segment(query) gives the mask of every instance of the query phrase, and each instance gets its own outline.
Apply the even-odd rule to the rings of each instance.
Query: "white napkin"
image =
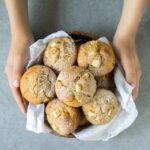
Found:
[[[133,88],[127,82],[124,77],[124,76],[119,67],[117,67],[116,66],[114,75],[114,79],[116,86],[116,93],[118,100],[120,104],[120,108],[118,114],[108,123],[104,125],[92,125],[78,132],[73,133],[77,139],[83,140],[87,141],[88,140],[92,141],[101,140],[105,141],[109,139],[114,137],[127,128],[134,122],[138,114],[138,112],[134,102],[131,95],[132,91]],[[27,118],[26,129],[32,131],[36,133],[48,133],[52,130],[44,123],[44,104],[35,105],[29,104],[27,114]],[[51,34],[43,39],[38,40],[38,41],[31,45],[30,49],[30,53],[31,57],[27,66],[28,67],[33,64],[37,64],[40,62],[41,56],[49,40],[54,38],[57,37],[69,37],[71,38],[68,34],[63,31],[59,31],[52,34]],[[108,44],[109,44],[109,41],[104,37],[103,37],[98,40],[100,40]]]

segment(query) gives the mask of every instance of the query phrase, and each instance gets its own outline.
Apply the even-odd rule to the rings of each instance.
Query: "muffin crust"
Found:
[[[25,99],[33,104],[37,104],[44,103],[50,100],[55,96],[55,92],[54,87],[56,79],[56,76],[53,71],[49,68],[45,66],[40,65],[36,65],[34,66],[29,68],[23,75],[21,79],[20,88],[22,94]]]

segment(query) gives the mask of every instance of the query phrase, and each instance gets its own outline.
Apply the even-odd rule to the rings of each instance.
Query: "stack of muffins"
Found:
[[[43,103],[46,105],[45,112],[46,120],[54,132],[62,136],[67,136],[69,135],[82,126],[83,127],[88,124],[98,125],[102,125],[107,123],[112,120],[118,111],[119,105],[118,101],[114,93],[115,85],[113,79],[113,70],[115,66],[115,56],[111,46],[97,39],[97,37],[92,35],[80,32],[73,32],[69,35],[73,38],[67,37],[62,37],[51,39],[47,45],[43,55],[43,63],[39,65],[35,65],[27,69],[23,75],[21,81],[20,89],[23,96],[26,100],[33,104],[39,104]]]

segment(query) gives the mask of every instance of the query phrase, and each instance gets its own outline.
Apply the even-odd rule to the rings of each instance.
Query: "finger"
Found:
[[[22,56],[19,54],[14,53],[14,55],[16,55],[14,60],[13,61],[13,86],[18,88],[20,85],[20,81],[24,68],[24,62],[22,60]]]
[[[12,68],[9,68],[7,72],[7,76],[10,88],[12,92],[13,96],[14,97],[16,101],[18,106],[20,109],[22,113],[26,113],[27,111],[27,105],[23,100],[21,96],[20,92],[19,90],[18,92],[19,88],[14,88],[12,85]]]
[[[19,89],[12,86],[11,87],[12,93],[15,99],[17,104],[19,107],[21,111],[21,112],[25,114],[27,111],[27,107],[24,102],[20,92]]]
[[[137,67],[136,68],[137,74],[140,80],[142,73],[140,62],[138,58],[137,52],[135,55],[135,62],[137,65],[136,64]]]
[[[137,71],[136,85],[136,87],[134,88],[132,93],[134,100],[137,98],[139,92],[140,80],[140,76]]]
[[[12,94],[16,101],[21,111],[21,112],[26,113],[27,107],[26,105],[25,105],[20,92],[19,89],[20,88],[15,88],[12,83],[13,83],[13,65],[14,67],[13,62],[13,54],[14,56],[13,51],[10,51],[8,58],[7,66],[7,70],[6,73],[7,71],[7,76],[10,88],[11,88]]]
[[[133,94],[134,101],[137,97],[139,92],[140,80],[141,76],[141,72],[138,67],[137,69],[136,67],[136,76],[137,74],[136,81],[136,87],[133,91],[132,96]]]
[[[123,67],[125,73],[125,77],[127,81],[133,88],[132,94],[133,98],[133,100],[135,100],[137,96],[138,90],[137,75],[134,63],[132,61],[122,60],[121,59],[121,63]]]
[[[136,85],[137,86],[133,89],[132,94],[134,100],[137,98],[139,89],[139,83],[137,81]]]
[[[10,49],[7,57],[7,58],[5,70],[5,72],[8,76],[8,72],[11,68],[12,69],[13,62],[13,58],[12,51]]]
[[[136,81],[136,71],[134,66],[131,60],[130,62],[128,59],[121,59],[121,63],[123,67],[125,73],[125,77],[128,83],[134,87],[135,87]]]
[[[16,58],[13,61],[13,67],[12,76],[12,80],[13,84],[12,89],[13,94],[18,105],[22,112],[22,113],[26,113],[27,111],[27,106],[21,94],[20,90],[19,86],[20,88],[20,81],[24,68],[24,61],[22,60],[22,56],[19,54],[18,54],[14,51],[13,55],[16,56],[12,58]]]
[[[11,88],[12,82],[12,77],[11,79],[12,73],[11,75],[12,70],[11,72],[11,67],[8,67],[6,72],[9,85],[10,89]]]
[[[12,56],[13,58],[12,51],[10,51],[8,55],[7,63],[6,64],[5,73],[6,73],[9,84],[9,85],[11,89],[12,81],[11,83],[12,79],[12,72],[13,64],[13,60]]]
[[[27,110],[29,102],[27,100],[22,97],[24,103],[25,109],[26,107],[26,113],[27,111]]]
[[[137,74],[136,79],[136,89],[133,90],[133,95],[134,99],[136,99],[138,95],[139,91],[140,81],[142,73],[140,64],[137,53],[135,53],[135,62],[136,66],[135,64],[136,68],[136,76]]]
[[[136,71],[136,82],[135,87],[134,87],[132,92],[133,100],[137,100],[136,99],[138,95],[139,83],[137,75],[137,69]]]

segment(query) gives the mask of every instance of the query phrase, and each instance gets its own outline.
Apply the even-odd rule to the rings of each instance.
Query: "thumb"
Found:
[[[121,60],[121,63],[123,67],[125,73],[125,77],[128,83],[132,86],[134,87],[132,88],[135,88],[136,80],[136,71],[133,65],[132,61],[126,59],[122,59],[124,60]]]
[[[19,54],[15,54],[14,52],[15,57],[12,58],[14,58],[13,63],[13,73],[12,71],[13,75],[12,73],[13,85],[15,87],[19,87],[20,85],[20,81],[22,74],[24,70],[24,65],[25,65],[24,61],[22,57],[25,57]]]

